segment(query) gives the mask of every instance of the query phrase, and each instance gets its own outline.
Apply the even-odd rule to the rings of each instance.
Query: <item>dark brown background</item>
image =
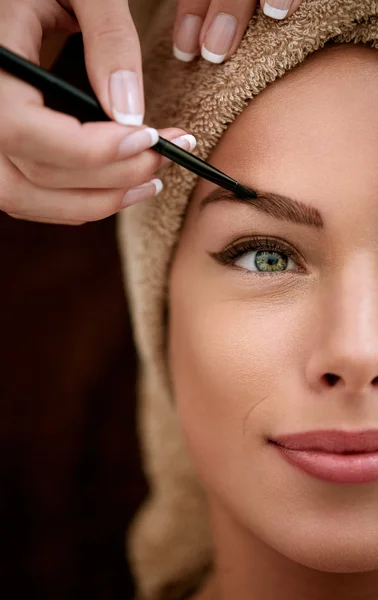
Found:
[[[23,597],[60,600],[126,600],[132,597],[133,585],[125,557],[124,536],[127,525],[147,490],[141,473],[135,429],[135,388],[136,360],[122,283],[119,258],[116,245],[114,217],[76,227],[42,224],[16,220],[0,212],[0,263],[1,267],[0,326],[1,337],[0,356],[0,497],[1,525],[0,596],[5,600]],[[54,71],[84,89],[86,85],[81,38],[73,35],[54,66]]]

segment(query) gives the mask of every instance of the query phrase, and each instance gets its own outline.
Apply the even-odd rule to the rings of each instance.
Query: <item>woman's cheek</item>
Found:
[[[225,469],[234,460],[239,459],[244,447],[243,428],[246,417],[257,406],[254,416],[254,427],[260,435],[264,433],[259,426],[260,401],[267,396],[271,402],[277,394],[277,376],[289,367],[283,358],[288,356],[288,334],[283,325],[284,321],[278,312],[256,310],[244,301],[223,301],[206,303],[204,297],[201,302],[190,301],[190,294],[184,294],[171,304],[170,337],[170,362],[175,398],[181,422],[188,444],[200,470],[208,472],[219,464]]]

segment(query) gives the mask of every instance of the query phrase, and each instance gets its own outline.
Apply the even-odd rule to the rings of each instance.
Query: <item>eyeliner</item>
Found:
[[[45,95],[59,100],[61,111],[77,117],[81,122],[104,121],[111,121],[96,99],[60,78],[0,45],[0,69],[5,71],[40,90]],[[206,162],[163,138],[159,137],[158,142],[150,148],[203,178],[231,191],[239,198],[245,197],[256,198],[257,194],[252,190],[244,186]],[[67,109],[71,106],[71,111]]]

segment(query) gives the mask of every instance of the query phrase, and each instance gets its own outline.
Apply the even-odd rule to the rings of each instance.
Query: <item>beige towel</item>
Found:
[[[139,433],[142,445],[145,471],[150,485],[150,497],[137,516],[129,532],[127,549],[138,588],[138,600],[175,600],[183,597],[211,566],[212,553],[207,515],[201,488],[193,473],[177,420],[174,401],[170,394],[165,354],[165,316],[169,268],[188,200],[197,178],[177,165],[169,164],[165,170],[163,179],[165,188],[159,196],[147,202],[129,208],[120,215],[118,223],[119,243],[140,361],[139,384]],[[327,41],[365,43],[378,48],[378,0],[304,0],[299,10],[288,20],[276,21],[265,16],[260,8],[253,18],[238,50],[231,60],[221,65],[214,65],[200,59],[188,64],[172,58],[172,26],[176,4],[170,0],[164,0],[155,14],[144,43],[144,65],[147,102],[146,122],[154,127],[180,126],[198,138],[197,155],[205,159],[231,122],[264,87],[300,63],[311,53],[324,46]]]

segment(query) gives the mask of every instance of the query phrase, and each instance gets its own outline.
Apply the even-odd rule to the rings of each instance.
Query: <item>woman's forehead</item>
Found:
[[[378,150],[378,72],[377,50],[365,46],[346,44],[329,47],[312,55],[310,59],[269,86],[257,96],[228,129],[209,158],[209,162],[246,185],[266,188],[267,180],[283,184],[292,178],[286,171],[293,170],[297,184],[314,186],[314,176],[322,172],[327,182],[334,172],[342,173],[346,184],[349,176],[356,176],[356,170],[365,180],[364,171],[370,166],[376,165]],[[191,201],[196,205],[214,186],[201,179]]]

